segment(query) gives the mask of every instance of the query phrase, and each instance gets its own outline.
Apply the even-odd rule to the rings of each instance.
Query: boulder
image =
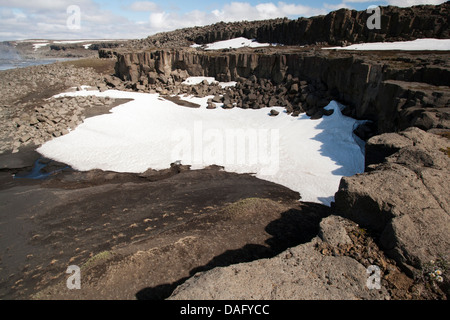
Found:
[[[207,107],[205,108],[210,109],[215,109],[216,107],[215,103],[211,102],[213,101],[208,101],[207,103]]]
[[[342,217],[332,215],[328,217],[323,219],[320,223],[320,230],[318,236],[325,242],[332,246],[347,245],[353,243],[347,233],[347,229],[351,223],[346,219]]]
[[[280,112],[274,109],[273,109],[271,110],[270,111],[270,116],[277,116],[279,113]]]
[[[309,113],[312,115],[309,117],[313,120],[320,119],[324,114],[324,109],[320,108],[316,108],[318,109],[312,109],[312,113],[311,110]]]
[[[271,96],[268,101],[267,106],[270,107],[276,106],[278,101],[276,97],[272,96]]]
[[[29,123],[30,125],[34,125],[38,123],[39,121],[36,116],[34,116],[34,115],[30,117]]]
[[[105,77],[105,81],[107,85],[114,88],[116,87],[120,87],[122,83],[122,80],[117,77],[108,75],[108,76]]]
[[[298,93],[299,91],[299,87],[297,83],[295,83],[291,85],[290,89],[290,93]]]
[[[212,98],[212,102],[219,103],[221,103],[223,100],[221,96],[220,95],[216,95]]]
[[[258,97],[257,96],[256,94],[252,93],[250,93],[247,97],[248,101],[252,102],[256,101]]]
[[[366,154],[365,155],[365,163],[366,167],[372,164],[377,164],[383,162],[385,158],[397,152],[404,147],[413,145],[413,141],[402,135],[394,133],[385,133],[373,137],[368,140],[365,147]]]
[[[226,93],[223,98],[223,108],[229,109],[234,107],[233,100],[230,94],[228,93]]]

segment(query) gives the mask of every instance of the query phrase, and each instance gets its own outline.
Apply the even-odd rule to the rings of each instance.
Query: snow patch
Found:
[[[344,47],[325,47],[321,49],[332,50],[330,49],[343,50],[359,50],[363,51],[376,50],[394,50],[417,51],[430,51],[428,50],[437,51],[450,51],[450,39],[431,39],[427,38],[425,39],[418,39],[411,41],[384,42],[366,43],[356,44]]]
[[[34,51],[36,51],[40,48],[47,46],[49,43],[47,42],[45,43],[34,43],[33,45]]]
[[[300,193],[302,201],[309,201],[330,205],[342,177],[364,172],[364,153],[353,136],[353,127],[358,121],[341,114],[342,106],[333,101],[327,108],[334,110],[333,114],[314,121],[304,114],[296,117],[287,114],[282,107],[256,109],[207,109],[207,100],[212,97],[197,98],[190,96],[181,98],[200,104],[201,108],[187,108],[163,99],[157,94],[140,93],[111,90],[105,91],[83,91],[60,94],[55,97],[96,95],[100,97],[127,98],[134,100],[111,109],[111,113],[86,119],[82,124],[68,134],[54,139],[41,146],[37,151],[46,157],[66,163],[80,171],[95,169],[139,173],[151,168],[156,170],[169,168],[171,163],[180,160],[182,164],[191,165],[193,169],[200,169],[213,164],[223,166],[227,172],[252,173],[259,178],[280,184]],[[269,116],[271,108],[280,112],[278,116]]]
[[[260,43],[254,40],[248,39],[243,37],[239,37],[233,39],[221,41],[216,42],[204,45],[205,46],[196,44],[190,46],[194,48],[204,47],[204,50],[212,50],[231,49],[235,49],[245,47],[257,48],[258,47],[264,47],[271,46],[271,44],[265,43]]]
[[[183,81],[182,84],[187,85],[196,85],[201,83],[206,80],[209,83],[207,84],[217,83],[217,82],[214,77],[209,77],[197,76],[193,76],[195,77],[190,77]]]
[[[54,44],[70,44],[83,43],[87,41],[85,40],[59,40],[57,41],[53,41]]]
[[[187,78],[184,82],[183,80],[182,84],[187,85],[196,85],[201,83],[206,80],[209,84],[217,83],[217,84],[223,88],[235,86],[237,82],[233,81],[229,82],[219,82],[213,77],[194,76]]]

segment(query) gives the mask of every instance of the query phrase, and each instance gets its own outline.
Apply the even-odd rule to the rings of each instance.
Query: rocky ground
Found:
[[[246,198],[258,197],[269,198],[283,202],[292,202],[300,195],[283,187],[257,179],[249,175],[228,174],[216,168],[192,172],[184,166],[174,166],[168,170],[157,171],[151,170],[139,175],[97,171],[75,172],[63,164],[41,158],[34,150],[42,143],[69,131],[86,118],[107,112],[116,105],[125,101],[92,97],[62,98],[50,98],[55,94],[70,89],[79,90],[80,85],[88,85],[101,90],[108,88],[105,80],[113,71],[114,60],[91,59],[1,72],[2,90],[2,153],[0,157],[0,188],[2,213],[0,229],[1,245],[1,295],[2,299],[67,298],[68,292],[44,290],[63,281],[68,264],[88,265],[107,252],[115,255],[119,247],[129,253],[125,256],[137,253],[130,244],[148,241],[161,244],[159,236],[178,226],[176,235],[197,230],[197,224],[191,221],[198,216],[210,217],[204,228],[213,224],[219,217],[212,213],[227,205]],[[161,297],[170,295],[167,289],[150,294],[145,288],[178,281],[189,274],[184,262],[179,261],[171,277],[165,278],[159,275],[124,291],[120,284],[101,294],[86,290],[82,295],[93,298],[114,298]],[[198,242],[198,251],[192,259],[192,268],[199,268],[225,248],[236,249],[250,241],[245,236],[260,237],[255,229],[241,238],[236,230],[235,243],[225,244],[216,241],[214,249],[201,247],[212,242],[209,238]],[[40,172],[52,174],[47,180],[19,179],[36,167],[37,160],[46,166]],[[272,248],[268,246],[256,252],[244,252],[233,261],[270,255]],[[130,269],[139,266],[126,260],[117,276],[128,274]],[[218,230],[223,227],[223,238],[232,226],[217,223]],[[297,235],[293,235],[285,241],[296,241]],[[124,294],[111,295],[114,290]],[[263,236],[257,243],[264,245]],[[284,241],[279,246],[287,246]]]
[[[10,174],[2,172],[1,209],[2,224],[0,230],[2,240],[1,281],[1,295],[3,299],[111,299],[166,298],[179,280],[188,276],[191,269],[201,268],[216,256],[230,250],[237,250],[249,243],[253,244],[249,249],[230,257],[224,257],[220,263],[240,262],[269,256],[273,250],[263,242],[270,236],[263,231],[267,221],[278,217],[260,217],[259,228],[226,219],[215,213],[221,208],[245,198],[263,197],[290,203],[294,202],[299,195],[281,186],[256,179],[249,175],[228,174],[217,167],[198,171],[178,170],[157,173],[145,177],[97,171],[82,173],[64,171],[44,182],[13,180]],[[66,270],[69,265],[79,265],[82,269],[82,291],[69,291],[66,286]],[[299,234],[291,234],[273,244],[278,250],[298,241]],[[287,229],[291,220],[283,222],[282,226]]]
[[[306,24],[305,34],[332,34],[323,41],[328,44],[368,38],[359,28],[364,15],[341,10],[325,17],[294,21],[278,20],[269,22],[220,25],[161,34],[133,43],[125,50],[100,50],[100,57],[5,71],[0,71],[0,299],[364,299],[447,299],[449,291],[448,265],[449,245],[449,131],[448,53],[323,53],[320,47],[228,50],[213,54],[187,48],[164,50],[147,49],[152,46],[167,47],[247,35],[280,37],[282,28],[301,28]],[[170,169],[134,174],[99,171],[77,172],[63,164],[42,158],[33,150],[46,141],[67,133],[89,117],[108,112],[112,107],[126,101],[91,97],[51,98],[55,94],[68,90],[80,90],[83,84],[102,91],[111,88],[155,93],[187,107],[197,107],[173,96],[179,94],[212,95],[209,108],[220,102],[226,108],[263,108],[280,105],[293,115],[304,112],[316,119],[321,117],[330,98],[350,104],[344,113],[360,118],[369,117],[372,123],[356,128],[355,133],[367,141],[365,173],[343,178],[332,207],[296,201],[300,195],[286,188],[251,176],[227,173],[215,166],[193,171],[187,166],[172,164]],[[388,23],[393,28],[416,18],[414,27],[399,35],[392,31],[368,39],[407,39],[425,35],[446,37],[448,4],[434,7],[426,6],[400,11],[393,7]],[[203,83],[193,86],[180,84],[190,75],[216,76],[220,80],[237,82],[236,87],[228,88]],[[66,268],[73,264],[81,266],[82,290],[68,290]],[[372,290],[367,282],[373,265],[380,271],[380,287]],[[22,178],[38,166],[48,178],[40,180]],[[353,34],[340,35],[339,21],[354,25]],[[433,30],[428,27],[428,16],[421,19],[424,11],[437,21]]]
[[[298,194],[278,185],[259,180],[249,175],[228,174],[215,167],[191,172],[188,167],[174,165],[171,169],[160,171],[151,170],[139,175],[99,171],[74,172],[64,164],[42,159],[43,173],[52,173],[47,180],[16,179],[32,169],[39,157],[34,151],[34,146],[66,132],[87,117],[103,113],[122,101],[96,98],[50,98],[52,94],[87,83],[102,90],[115,87],[125,90],[142,90],[113,76],[111,59],[96,59],[4,72],[3,82],[9,81],[4,97],[4,150],[0,158],[0,185],[2,256],[1,265],[2,299],[210,299],[225,298],[266,299],[442,299],[448,295],[448,282],[439,283],[430,279],[426,270],[433,268],[427,258],[445,256],[447,250],[448,206],[445,199],[448,189],[445,178],[448,173],[448,142],[445,130],[430,132],[415,129],[399,134],[376,135],[368,141],[367,174],[343,179],[334,207],[298,202]],[[170,95],[174,90],[199,95],[214,94],[213,100],[226,104],[230,90],[203,84],[195,86],[155,86],[155,92]],[[68,290],[65,284],[67,265],[80,265],[83,273],[82,290]],[[239,81],[235,91],[254,90],[258,94],[275,89],[268,81],[248,80]],[[377,265],[381,273],[381,290],[367,289],[367,267]],[[405,196],[393,197],[394,191],[378,192],[386,179],[396,179],[392,186],[404,184]],[[311,85],[292,79],[289,92],[307,90]],[[417,205],[406,203],[402,198],[413,197],[414,191],[418,194]],[[396,218],[391,221],[382,218],[383,225],[374,224],[380,214]],[[45,86],[50,72],[66,81],[53,79],[50,86]],[[30,73],[37,86],[27,86],[25,80]],[[16,87],[21,85],[23,91],[19,95]],[[363,178],[371,181],[352,182]]]
[[[68,40],[64,41],[46,40],[40,40],[28,40],[8,41],[0,42],[0,52],[2,53],[2,58],[5,58],[3,54],[7,53],[6,57],[17,59],[43,60],[48,59],[68,59],[93,58],[98,57],[98,48],[118,48],[128,42],[123,40],[103,41],[97,41],[93,40],[89,41],[75,40],[75,42]]]
[[[121,102],[112,100],[94,97],[58,98],[52,96],[68,90],[81,90],[80,85],[87,85],[97,90],[99,86],[105,86],[104,76],[111,74],[114,61],[96,58],[90,59],[17,69],[1,71],[0,82],[2,89],[2,94],[0,98],[0,120],[1,124],[0,135],[0,153],[18,152],[20,148],[32,145],[38,146],[51,139],[67,133],[78,125],[87,117],[107,112],[114,106]]]

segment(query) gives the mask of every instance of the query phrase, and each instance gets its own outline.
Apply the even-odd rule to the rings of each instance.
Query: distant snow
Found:
[[[216,83],[223,88],[233,86],[235,86],[237,82],[234,81],[230,82],[220,82],[216,81],[214,77],[208,77],[197,76],[193,77],[190,77],[183,81],[182,84],[189,85],[196,85],[201,83],[206,80],[209,84]]]
[[[83,46],[86,50],[87,49],[93,44],[91,43],[106,42],[113,42],[126,41],[128,40],[120,39],[111,40],[105,39],[100,40],[90,39],[91,40],[87,39],[83,40],[21,40],[17,42],[34,42],[33,45],[34,51],[35,51],[42,47],[46,46],[50,44],[79,44],[84,43]]]
[[[88,41],[90,40],[62,40],[60,41],[53,41],[54,44],[70,44],[83,43]]]
[[[33,45],[34,51],[37,51],[39,48],[47,46],[49,43],[47,42],[45,43],[34,43]]]
[[[206,44],[203,49],[208,50],[214,50],[229,49],[233,49],[245,47],[250,47],[254,48],[259,47],[264,47],[271,46],[271,44],[265,43],[260,43],[254,40],[251,40],[243,37],[239,37],[233,39],[215,42],[210,44]],[[203,47],[202,45],[195,44],[190,46],[193,48]]]
[[[206,80],[209,84],[217,82],[214,77],[206,77],[198,76],[196,77],[190,77],[185,80],[182,84],[189,85],[196,85]]]
[[[282,107],[265,108],[256,110],[236,108],[230,109],[217,108],[210,110],[206,108],[208,98],[182,97],[182,99],[201,104],[200,108],[183,107],[153,94],[109,90],[104,92],[94,91],[82,91],[66,93],[58,96],[85,96],[92,95],[115,98],[129,98],[134,100],[111,109],[111,113],[90,118],[68,134],[49,141],[37,150],[44,156],[66,163],[79,170],[101,169],[119,172],[145,172],[149,167],[157,170],[171,167],[170,163],[180,160],[182,164],[190,164],[192,169],[199,169],[212,164],[224,166],[224,171],[240,173],[253,173],[256,177],[283,185],[301,194],[301,200],[321,203],[330,205],[338,188],[341,177],[364,172],[364,155],[353,134],[353,128],[357,120],[342,115],[340,107],[336,102],[331,102],[327,109],[334,109],[334,114],[314,121],[304,114],[294,117],[285,113]],[[268,114],[272,108],[280,112],[278,116],[273,117]]]
[[[85,39],[83,40],[54,40],[53,43],[58,44],[73,44],[80,43],[99,42],[110,42],[125,41],[129,41],[125,39]]]
[[[219,86],[221,86],[223,88],[229,87],[233,87],[238,83],[235,81],[231,81],[229,82],[219,82]]]
[[[33,42],[37,43],[42,42],[47,42],[50,40],[36,39],[28,39],[26,40],[17,40],[17,42],[22,43],[26,43]]]
[[[321,49],[353,50],[359,50],[363,51],[374,50],[395,50],[418,51],[432,50],[439,51],[450,51],[450,39],[417,39],[412,41],[385,42],[368,43],[356,44],[344,47],[325,47]]]

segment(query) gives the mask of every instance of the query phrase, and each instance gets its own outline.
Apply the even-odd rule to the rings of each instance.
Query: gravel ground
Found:
[[[83,85],[92,86],[95,90],[104,83],[104,76],[113,73],[114,60],[98,59],[84,59],[74,61],[0,71],[0,154],[14,152],[18,152],[20,148],[34,144],[38,146],[51,139],[67,133],[81,123],[88,114],[93,115],[106,112],[117,103],[111,99],[103,99],[94,97],[84,98],[66,98],[56,99],[51,96],[71,89],[76,90]]]

